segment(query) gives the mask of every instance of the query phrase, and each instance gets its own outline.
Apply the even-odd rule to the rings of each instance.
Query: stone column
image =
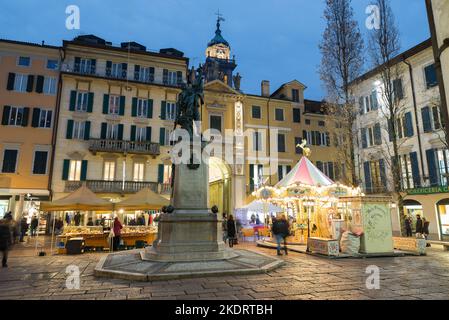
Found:
[[[16,221],[20,220],[23,214],[24,204],[25,196],[24,194],[20,194],[19,198],[19,202],[17,203],[16,204],[14,212],[14,218]]]

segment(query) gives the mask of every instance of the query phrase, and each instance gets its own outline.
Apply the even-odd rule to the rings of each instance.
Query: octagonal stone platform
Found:
[[[235,257],[224,260],[193,261],[187,262],[164,262],[141,260],[142,249],[123,252],[112,253],[102,258],[97,265],[94,271],[95,276],[140,281],[152,281],[199,277],[232,275],[255,274],[265,273],[279,267],[285,262],[270,256],[248,250],[233,250]]]

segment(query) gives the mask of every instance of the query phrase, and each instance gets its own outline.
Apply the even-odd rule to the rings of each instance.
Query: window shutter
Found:
[[[119,124],[118,127],[118,140],[123,140],[123,136],[124,126],[123,124]]]
[[[66,138],[67,139],[72,139],[73,137],[73,131],[74,121],[70,119],[67,121]]]
[[[9,73],[8,76],[7,86],[7,90],[11,91],[14,90],[15,77],[15,73]]]
[[[165,128],[160,128],[160,133],[159,142],[161,146],[164,146],[165,144]]]
[[[26,107],[24,108],[23,109],[23,113],[22,124],[20,124],[24,127],[26,127],[28,124],[29,112],[30,108]]]
[[[140,75],[140,65],[135,65],[134,68],[134,79],[135,81],[139,81]]]
[[[91,74],[95,74],[96,72],[96,59],[91,59]]]
[[[146,140],[147,142],[151,142],[152,138],[152,127],[148,126],[147,128],[146,126]]]
[[[106,139],[107,127],[107,123],[102,123],[101,126],[101,139]]]
[[[77,91],[71,91],[70,98],[69,111],[73,111],[75,110],[77,94]]]
[[[426,134],[427,133],[432,131],[432,129],[430,114],[430,108],[427,106],[423,108],[422,107],[421,111],[423,126],[423,130]]]
[[[104,94],[103,105],[103,114],[108,114],[109,112],[109,94]]]
[[[12,108],[9,106],[4,106],[2,118],[2,125],[8,125],[9,121],[10,109]]]
[[[86,181],[87,176],[87,172],[88,162],[87,160],[82,160],[81,168],[80,179],[82,181]]]
[[[300,109],[298,108],[293,108],[293,121],[296,123],[300,123]]]
[[[386,189],[387,183],[386,175],[385,160],[383,159],[379,159],[379,160],[380,178],[382,186]]]
[[[70,164],[70,160],[69,159],[65,159],[63,162],[62,181],[63,180],[65,181],[68,180]]]
[[[410,154],[410,158],[412,170],[412,173],[414,188],[419,187],[420,187],[421,183],[420,182],[420,177],[418,159],[417,152],[413,152],[411,153]]]
[[[323,163],[321,161],[317,161],[316,163],[316,167],[321,171],[323,171]]]
[[[28,75],[27,86],[26,90],[27,92],[31,92],[33,91],[34,83],[34,75]]]
[[[182,72],[181,71],[177,71],[177,84],[180,85],[183,83],[182,74]]]
[[[302,138],[306,140],[307,140],[307,131],[305,130],[303,130],[303,137]]]
[[[125,103],[126,99],[125,96],[120,96],[120,106],[119,115],[124,116],[125,112]]]
[[[132,117],[136,117],[137,115],[137,99],[138,98],[134,97],[132,99]]]
[[[404,98],[403,94],[402,79],[399,78],[399,79],[394,80],[393,82],[394,98],[398,100],[400,100]]]
[[[393,130],[390,119],[387,119],[388,133],[389,137],[389,141],[392,142],[393,140]]]
[[[378,91],[374,90],[371,95],[371,102],[372,110],[377,110],[378,108],[378,101],[377,92]]]
[[[126,79],[127,77],[127,67],[128,67],[127,63],[122,63],[122,75],[121,75],[123,79]]]
[[[333,180],[335,179],[334,172],[334,166],[333,162],[328,162],[328,171],[329,177],[332,181]]]
[[[321,133],[317,131],[316,132],[316,142],[318,146],[322,145]]]
[[[39,108],[35,108],[33,109],[32,120],[32,127],[36,128],[39,127],[39,123],[40,113],[41,109]]]
[[[429,176],[430,186],[438,186],[439,182],[437,171],[436,153],[434,149],[428,149],[430,150],[426,150],[426,155],[428,167]]]
[[[283,169],[282,165],[278,165],[278,181],[281,181],[283,178],[283,172],[282,168]]]
[[[363,149],[367,148],[368,144],[367,146],[367,143],[366,128],[361,128],[361,135],[362,147]]]
[[[441,128],[440,117],[440,107],[438,106],[434,106],[433,108],[432,106],[432,110],[433,120],[434,130],[437,130]]]
[[[147,118],[152,118],[153,116],[153,101],[152,99],[148,99],[148,109]]]
[[[382,144],[381,133],[381,128],[379,123],[376,123],[374,127],[374,137],[375,145],[380,145]]]
[[[86,121],[85,124],[84,136],[84,140],[90,140],[90,133],[91,123],[90,121]]]
[[[163,182],[164,174],[164,166],[163,164],[159,164],[158,167],[158,183],[162,184],[164,181]]]
[[[39,93],[43,93],[44,79],[45,79],[44,76],[38,75],[37,77],[36,88],[36,92]]]
[[[365,185],[366,191],[370,192],[371,191],[372,191],[371,175],[370,170],[370,163],[368,162],[364,162],[363,167],[364,165],[364,171]]]
[[[168,82],[168,71],[167,69],[163,69],[163,84],[167,84]]]
[[[291,171],[291,167],[292,166],[288,165],[287,164],[286,169],[287,174]]]
[[[326,132],[326,146],[330,146],[330,136],[329,132]]]
[[[107,61],[106,64],[106,76],[109,77],[111,76],[112,68],[112,61]]]
[[[414,134],[413,124],[412,120],[412,116],[411,112],[407,112],[405,115],[405,120],[406,132],[406,136],[408,137],[412,137]]]
[[[136,127],[135,125],[131,125],[130,140],[132,141],[136,141]]]
[[[361,97],[359,99],[359,114],[362,115],[363,115],[364,111],[364,99],[365,98]]]
[[[166,120],[166,101],[162,101],[161,104],[161,113],[160,117],[162,120]]]
[[[149,70],[149,74],[150,72],[149,77],[149,81],[152,82],[154,81],[154,75],[155,71],[154,67],[150,67]]]
[[[249,183],[250,187],[250,191],[254,191],[254,164],[249,164],[249,175],[250,179]]]
[[[81,58],[79,57],[75,57],[74,72],[80,72],[80,68]]]
[[[93,92],[89,92],[88,95],[88,101],[87,112],[91,113],[93,110],[94,94]]]

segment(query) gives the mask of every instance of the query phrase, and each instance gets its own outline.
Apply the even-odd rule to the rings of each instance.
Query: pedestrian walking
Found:
[[[113,251],[117,251],[119,247],[121,238],[121,230],[123,227],[121,223],[118,218],[119,217],[115,217],[113,224],[113,230],[114,234],[113,241]]]
[[[13,242],[13,236],[11,226],[12,217],[11,219],[8,218],[8,214],[6,214],[4,219],[0,219],[0,250],[2,253],[2,267],[5,268],[9,266],[7,265],[8,259],[8,254],[11,246]]]
[[[429,231],[429,227],[430,223],[427,219],[423,217],[423,228],[422,232],[426,240],[427,240],[430,233]],[[430,247],[430,244],[428,243],[425,245],[428,247]]]
[[[24,239],[29,227],[28,223],[27,222],[27,218],[24,216],[23,216],[20,223],[20,237],[19,241],[22,242],[24,242]]]
[[[410,217],[408,215],[405,219],[404,224],[405,222],[406,236],[408,237],[412,237],[412,221]]]
[[[284,250],[286,255],[288,255],[288,252],[286,239],[289,234],[289,224],[284,214],[280,219],[276,219],[273,223],[272,228],[272,232],[274,235],[276,239],[277,245],[277,255],[282,255],[281,250],[281,243],[283,240],[284,244]]]
[[[420,216],[420,215],[415,216],[417,217],[416,226],[415,231],[417,235],[418,236],[422,235],[423,231],[423,222]]]
[[[222,231],[223,237],[223,241],[226,245],[227,239],[227,217],[226,213],[223,213],[222,218]]]
[[[229,217],[227,221],[227,238],[229,242],[229,247],[232,248],[236,239],[236,225],[233,215],[229,215]]]
[[[31,221],[30,228],[30,232],[32,237],[36,236],[39,222],[38,223],[38,218],[35,216],[33,216]]]

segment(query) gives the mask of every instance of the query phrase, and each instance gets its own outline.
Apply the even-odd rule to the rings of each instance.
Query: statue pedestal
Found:
[[[229,259],[237,256],[232,250],[226,249],[222,234],[222,218],[208,210],[208,165],[202,162],[197,169],[191,169],[185,164],[177,165],[175,169],[173,197],[171,205],[175,208],[174,212],[163,214],[158,225],[158,238],[151,247],[141,254],[143,260],[167,262],[180,261],[195,261]]]

